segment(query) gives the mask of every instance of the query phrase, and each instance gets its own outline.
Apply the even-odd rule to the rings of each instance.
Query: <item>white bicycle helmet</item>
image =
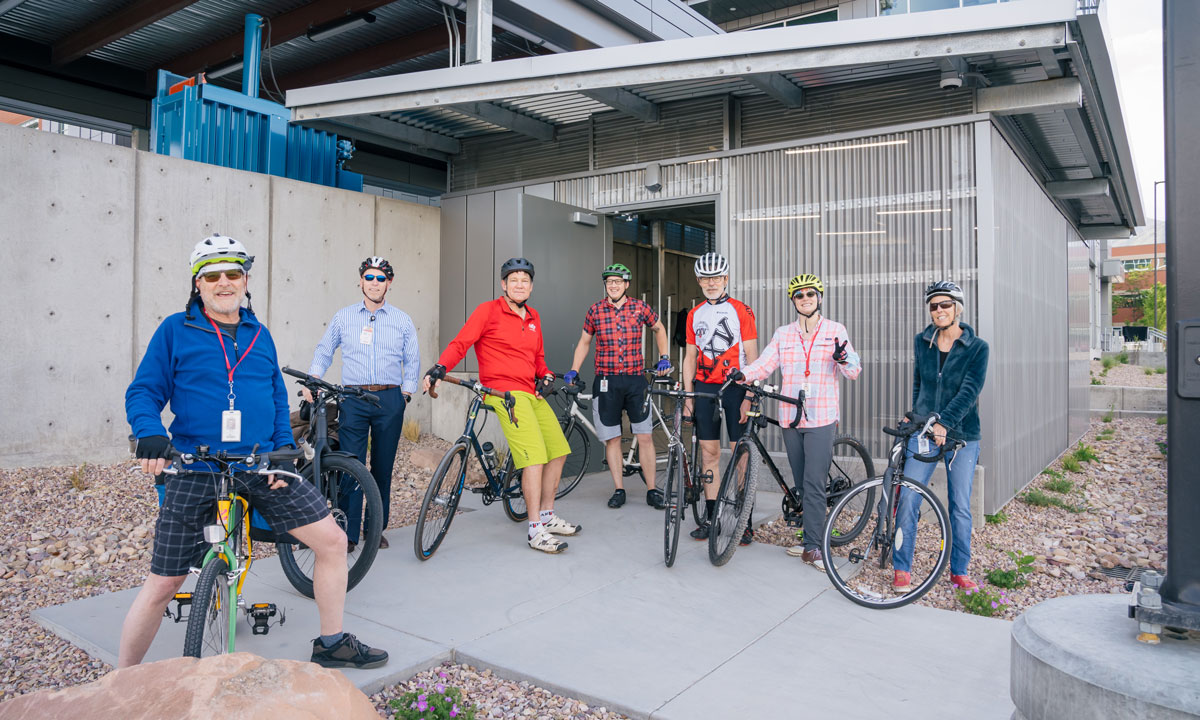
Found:
[[[725,276],[729,274],[729,267],[728,262],[724,256],[714,252],[708,252],[696,260],[694,268],[696,277],[714,277]]]
[[[932,283],[925,289],[925,302],[928,303],[933,297],[941,295],[950,297],[954,301],[960,304],[965,304],[965,294],[959,285],[949,280],[943,280]]]
[[[244,245],[231,237],[215,234],[197,243],[194,248],[189,259],[192,275],[196,275],[202,266],[217,262],[230,262],[240,264],[245,272],[249,272],[254,259],[248,252]]]

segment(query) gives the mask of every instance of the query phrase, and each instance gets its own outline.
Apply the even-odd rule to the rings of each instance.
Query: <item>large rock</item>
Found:
[[[327,669],[309,662],[264,659],[248,652],[202,659],[176,658],[114,671],[99,680],[71,688],[25,695],[0,705],[0,720],[59,718],[120,718],[124,720],[159,718],[210,720],[221,717],[254,720],[302,719],[375,720],[379,717],[369,699],[339,671]]]
[[[414,449],[409,453],[408,460],[409,465],[413,468],[424,470],[435,470],[445,454],[445,452],[430,448],[419,447]]]

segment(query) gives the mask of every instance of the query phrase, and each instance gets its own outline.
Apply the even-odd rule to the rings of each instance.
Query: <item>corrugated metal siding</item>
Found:
[[[975,197],[973,128],[963,125],[856,139],[840,146],[892,142],[897,144],[791,154],[778,150],[730,158],[728,168],[725,227],[719,249],[730,257],[733,295],[747,302],[757,314],[761,347],[766,345],[776,328],[796,319],[784,296],[788,278],[803,271],[821,275],[827,288],[823,313],[845,325],[865,365],[859,380],[842,382],[842,431],[864,440],[876,458],[885,455],[886,441],[880,430],[911,407],[912,337],[926,324],[922,291],[932,280],[948,277],[962,283],[968,298],[968,322],[976,305]],[[943,212],[879,215],[904,210],[939,210]],[[774,450],[782,447],[776,434],[770,434]]]
[[[851,131],[970,113],[973,108],[973,92],[969,89],[946,91],[938,87],[939,74],[907,75],[900,78],[806,89],[804,108],[788,109],[772,99],[762,95],[744,98],[741,102],[741,146],[746,147],[799,138]]]
[[[1089,260],[1093,250],[1087,246],[1075,230],[1067,227],[1067,242],[1068,350],[1068,400],[1070,414],[1068,444],[1076,441],[1086,432],[1090,424],[1090,385],[1091,331],[1094,326],[1091,316],[1092,282],[1094,275]]]
[[[594,168],[612,167],[723,150],[725,99],[721,96],[665,103],[660,106],[660,122],[653,124],[647,124],[635,118],[616,112],[599,114],[594,117]]]
[[[992,512],[1009,500],[1065,448],[1069,435],[1068,343],[1063,342],[1070,318],[1071,333],[1075,332],[1076,299],[1068,291],[1068,240],[1074,231],[1000,134],[993,129],[991,142],[994,192],[996,259],[994,278],[996,318],[995,336],[986,338],[991,348],[988,379],[994,402],[993,427],[984,426],[985,442],[990,443],[992,461],[986,470],[985,508]],[[1083,298],[1083,348],[1087,351],[1087,300],[1085,276]],[[1070,284],[1076,284],[1073,269]]]
[[[560,127],[554,140],[548,143],[514,133],[463,140],[461,152],[450,165],[452,192],[477,187],[504,184],[588,170],[589,127],[587,122],[570,126]]]
[[[650,192],[645,187],[644,170],[631,170],[555,182],[555,199],[564,203],[592,209],[666,200],[691,198],[719,193],[722,188],[722,167],[726,160],[713,160],[662,166],[660,176],[663,186],[659,192]]]

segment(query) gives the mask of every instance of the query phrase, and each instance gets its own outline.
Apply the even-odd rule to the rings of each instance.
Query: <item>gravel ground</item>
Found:
[[[1046,484],[1060,478],[1045,474],[1039,475],[1025,491],[1038,490],[1079,511],[1029,505],[1020,494],[1003,509],[1004,520],[973,527],[971,575],[987,591],[997,596],[1001,589],[985,582],[986,571],[1012,569],[1006,550],[1036,557],[1026,587],[1005,591],[1010,602],[994,616],[1014,620],[1023,610],[1043,600],[1064,595],[1117,592],[1124,590],[1124,582],[1101,574],[1101,568],[1164,568],[1166,549],[1166,462],[1157,443],[1166,441],[1166,428],[1147,418],[1129,418],[1106,423],[1096,419],[1081,442],[1095,450],[1098,460],[1082,464],[1078,472],[1064,471],[1062,457],[1049,468],[1074,484],[1065,494],[1046,489]],[[964,612],[946,574],[945,580],[928,593],[918,604]],[[756,530],[756,541],[788,547],[796,544],[795,531],[780,520]],[[799,559],[786,558],[799,565]]]
[[[1103,385],[1129,387],[1153,387],[1166,388],[1166,374],[1141,366],[1118,363],[1110,368],[1105,375],[1102,362],[1094,359],[1090,364],[1090,371],[1091,377]],[[1150,375],[1145,374],[1148,369],[1152,371]]]
[[[38,626],[28,614],[37,608],[140,585],[147,571],[156,503],[149,481],[124,462],[113,465],[0,470],[0,486],[13,501],[0,508],[0,600],[9,616],[0,633],[0,700],[42,689],[56,689],[97,679],[112,669]],[[1084,440],[1100,458],[1064,475],[1075,484],[1068,494],[1051,493],[1082,512],[1032,506],[1016,498],[1004,510],[1008,520],[974,529],[972,572],[981,582],[986,570],[1010,566],[1004,550],[1019,550],[1037,557],[1028,586],[1008,592],[1013,602],[997,616],[1010,619],[1042,599],[1068,594],[1113,592],[1123,584],[1098,573],[1103,566],[1162,568],[1165,556],[1166,520],[1165,461],[1155,444],[1165,440],[1165,428],[1146,418],[1095,421]],[[463,689],[468,700],[481,706],[480,718],[619,718],[623,716],[524,683],[509,681],[467,666],[446,664],[371,697],[382,713],[387,701],[422,683],[431,687],[440,681]],[[401,440],[393,482],[391,528],[413,524],[435,463],[449,444],[428,435],[418,444]],[[778,522],[758,530],[756,540],[786,546],[794,543],[794,531]],[[941,584],[920,602],[937,607],[962,610],[948,585]],[[1042,474],[1030,487],[1041,489],[1051,477]],[[781,557],[781,561],[799,564],[799,560]],[[1061,459],[1051,467],[1061,471]]]

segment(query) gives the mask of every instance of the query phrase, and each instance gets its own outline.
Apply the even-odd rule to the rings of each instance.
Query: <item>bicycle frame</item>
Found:
[[[570,401],[559,417],[561,423],[577,423],[592,435],[603,448],[604,443],[600,441],[595,427],[590,418],[579,405],[579,401],[595,401],[595,395],[580,392],[572,396]],[[639,472],[641,467],[640,456],[637,451],[639,439],[635,433],[632,443],[623,460],[622,475],[627,477]],[[655,428],[661,429],[666,435],[666,421],[656,403],[650,403],[650,416],[652,420],[652,435]],[[660,459],[656,456],[656,466],[666,462],[665,455]],[[569,430],[570,425],[565,425],[565,430]]]
[[[486,505],[503,495],[503,488],[501,479],[513,472],[513,462],[510,454],[506,459],[502,470],[495,475],[483,460],[484,454],[474,428],[478,413],[482,408],[486,412],[495,410],[483,404],[483,397],[476,393],[470,404],[464,429],[458,440],[468,443],[468,447],[472,450],[482,469],[493,497],[483,499]],[[456,482],[465,483],[466,469],[465,463],[462,474]]]

